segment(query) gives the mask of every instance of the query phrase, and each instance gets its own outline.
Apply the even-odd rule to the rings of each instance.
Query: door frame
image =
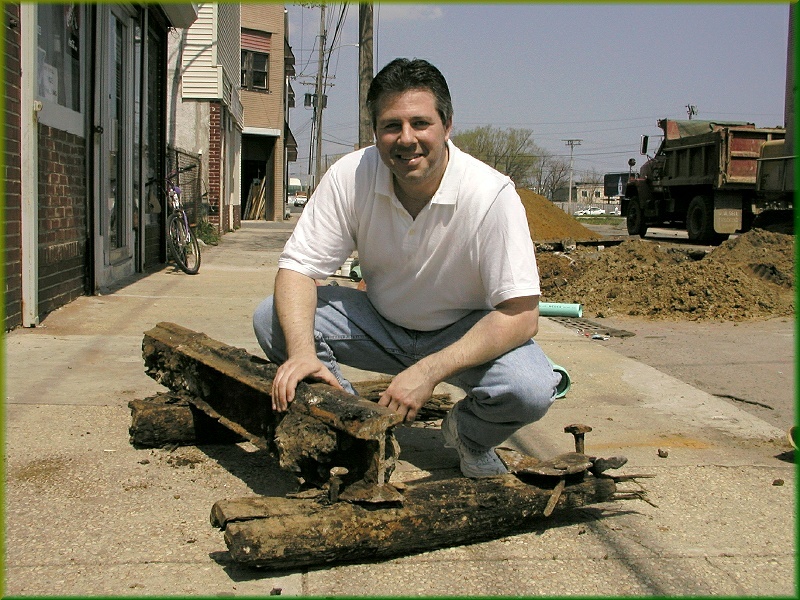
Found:
[[[94,243],[94,289],[99,292],[118,281],[135,273],[136,263],[136,252],[133,222],[134,190],[133,185],[133,146],[136,133],[134,129],[135,88],[134,83],[134,33],[136,22],[136,9],[125,5],[109,5],[97,4],[95,25],[95,58],[93,113],[94,146],[93,151]],[[111,80],[115,83],[116,49],[108,47],[116,37],[116,31],[111,31],[112,23],[123,23],[121,78],[119,82],[123,87],[121,112],[123,118],[116,121],[112,118],[113,99],[109,97]],[[118,210],[118,242],[112,247],[110,232],[112,210]],[[112,193],[110,183],[112,171],[115,167],[116,190]],[[111,151],[116,150],[116,165],[112,164]]]

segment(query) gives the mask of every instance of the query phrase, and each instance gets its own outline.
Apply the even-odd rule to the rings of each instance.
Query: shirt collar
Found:
[[[431,202],[439,204],[456,204],[459,188],[464,175],[464,166],[459,156],[461,151],[449,140],[447,141],[448,151],[448,163],[440,185]]]

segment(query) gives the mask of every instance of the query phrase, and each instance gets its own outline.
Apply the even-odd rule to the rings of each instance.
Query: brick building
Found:
[[[3,4],[4,27],[5,90],[4,217],[5,329],[37,325],[48,313],[82,295],[98,293],[139,272],[165,262],[164,212],[159,209],[158,183],[165,177],[166,87],[167,36],[169,29],[187,27],[198,17],[196,4]]]

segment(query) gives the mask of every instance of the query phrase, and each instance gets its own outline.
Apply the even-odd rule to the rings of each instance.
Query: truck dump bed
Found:
[[[660,150],[665,156],[663,186],[685,186],[708,185],[716,189],[755,188],[758,158],[762,146],[765,142],[785,138],[784,128],[757,128],[751,123],[726,123],[691,120],[684,121],[663,119],[658,124],[666,133]]]

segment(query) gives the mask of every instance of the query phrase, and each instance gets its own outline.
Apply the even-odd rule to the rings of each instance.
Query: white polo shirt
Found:
[[[430,201],[413,220],[394,194],[392,174],[382,161],[375,145],[349,154],[330,167],[307,204],[278,262],[278,267],[299,272],[316,279],[328,278],[356,250],[370,301],[385,318],[407,329],[428,331],[447,327],[475,309],[490,309],[509,298],[540,295],[539,277],[525,211],[511,180],[448,142],[449,160],[440,187]]]

